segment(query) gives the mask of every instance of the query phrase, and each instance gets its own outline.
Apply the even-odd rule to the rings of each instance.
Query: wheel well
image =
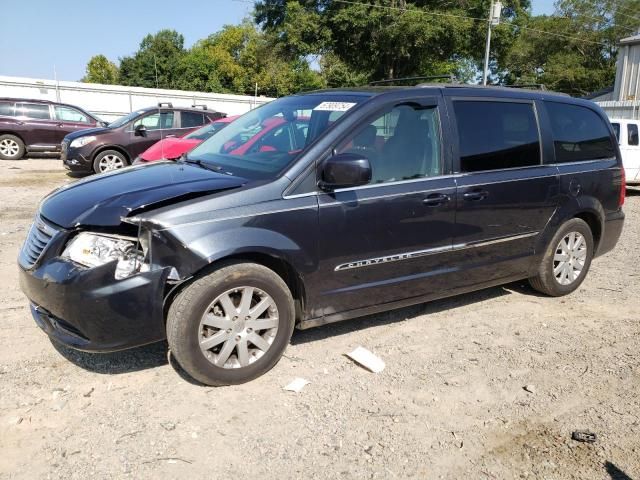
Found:
[[[23,138],[18,133],[11,131],[0,131],[0,135],[11,135],[16,137],[22,141],[26,148],[26,144]]]
[[[602,227],[599,218],[595,213],[589,212],[582,212],[574,216],[586,222],[589,227],[592,233],[594,241],[594,252],[597,252],[601,236],[602,231]]]
[[[92,161],[94,161],[99,154],[107,150],[114,150],[124,155],[129,164],[131,164],[131,159],[128,153],[122,148],[118,146],[105,146],[101,147],[94,153],[92,157]]]
[[[225,257],[217,260],[208,265],[192,276],[189,280],[184,282],[174,289],[169,292],[165,299],[165,314],[173,299],[180,291],[196,279],[206,275],[226,264],[233,262],[249,262],[262,265],[272,270],[282,278],[290,290],[294,301],[296,321],[302,319],[304,310],[305,300],[305,292],[304,283],[294,268],[286,261],[270,255],[262,253],[244,253],[242,254]]]

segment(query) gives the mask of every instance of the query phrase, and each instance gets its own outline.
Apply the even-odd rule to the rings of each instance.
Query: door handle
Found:
[[[437,193],[429,195],[423,200],[423,204],[427,206],[437,206],[447,202],[450,200],[449,195]]]
[[[484,190],[473,190],[475,191],[468,192],[463,194],[463,196],[464,200],[471,201],[479,201],[484,199],[489,196],[489,192]]]
[[[177,136],[174,134],[167,134],[169,135],[165,135],[164,138],[174,138]]]

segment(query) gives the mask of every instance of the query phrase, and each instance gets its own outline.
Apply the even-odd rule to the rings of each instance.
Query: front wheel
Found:
[[[121,153],[115,150],[106,150],[99,153],[94,160],[93,165],[93,169],[95,173],[102,173],[124,168],[129,164],[125,156]]]
[[[261,265],[250,263],[231,263],[195,281],[178,294],[170,306],[167,321],[167,337],[170,350],[183,369],[195,379],[207,385],[224,385],[245,383],[258,377],[270,370],[278,361],[286,349],[294,328],[294,310],[291,292],[281,277],[271,270]]]
[[[575,291],[583,281],[589,269],[594,252],[594,242],[591,230],[587,223],[578,218],[574,218],[561,225],[550,243],[539,267],[537,275],[529,279],[531,286],[542,293],[552,296],[563,296]]]

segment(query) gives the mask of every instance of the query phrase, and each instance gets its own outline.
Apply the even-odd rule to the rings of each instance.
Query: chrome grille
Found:
[[[19,256],[19,260],[22,266],[26,268],[32,268],[46,249],[56,232],[56,230],[41,219],[40,216],[36,216],[34,221],[30,228],[26,239]]]

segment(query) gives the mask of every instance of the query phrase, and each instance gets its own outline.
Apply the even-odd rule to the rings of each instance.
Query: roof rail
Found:
[[[159,102],[158,105],[158,107],[163,108],[161,107],[166,106],[168,108],[173,108],[173,104],[170,102]]]
[[[533,89],[537,89],[543,91],[547,91],[546,85],[542,84],[513,84],[511,85],[505,85],[506,87],[511,88]]]
[[[209,107],[205,104],[192,104],[191,107],[194,108],[200,108],[204,110],[207,110],[208,108]]]
[[[447,79],[451,83],[457,83],[458,81],[454,74],[450,74],[446,75],[422,76],[407,77],[374,81],[369,83],[370,86],[390,84],[400,82],[407,82],[427,80],[440,80]]]

